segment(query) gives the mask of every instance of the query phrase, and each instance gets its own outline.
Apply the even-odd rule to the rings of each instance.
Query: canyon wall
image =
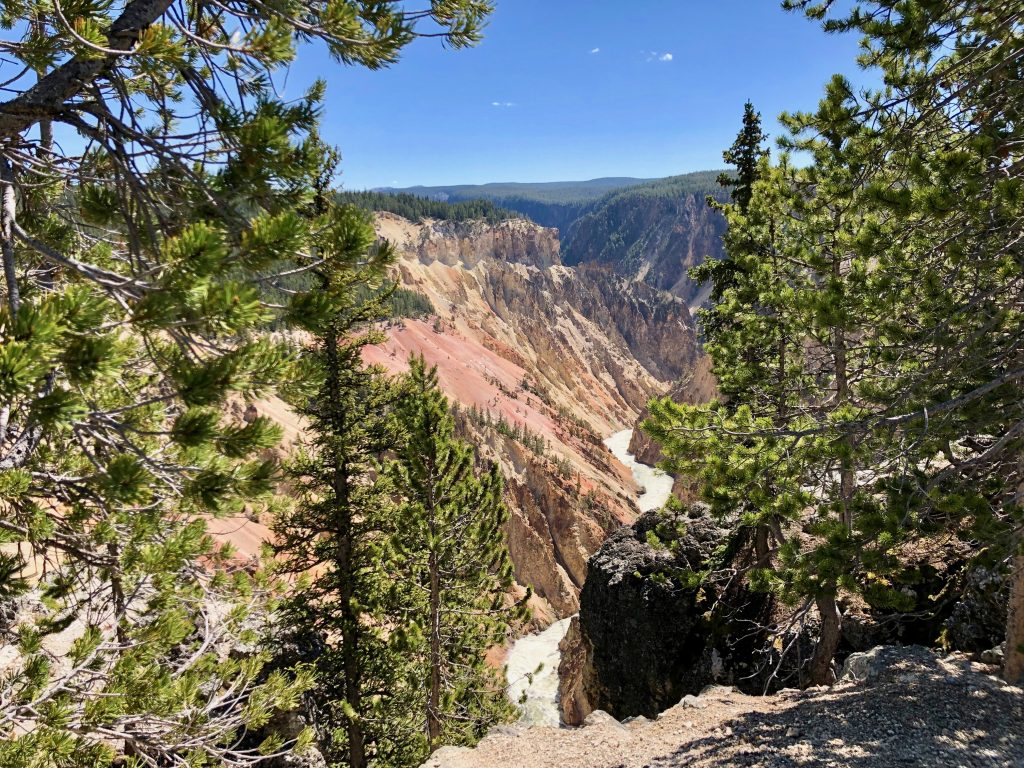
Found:
[[[650,397],[662,395],[699,361],[698,345],[689,311],[682,300],[596,264],[572,269],[561,264],[558,232],[521,219],[490,225],[479,222],[410,222],[393,214],[378,214],[378,233],[396,245],[399,255],[396,271],[402,286],[427,296],[436,310],[432,318],[396,320],[387,330],[387,341],[367,352],[367,359],[395,372],[403,370],[411,353],[438,367],[439,382],[456,407],[460,432],[476,445],[482,460],[498,462],[506,479],[506,500],[510,509],[509,544],[517,580],[535,591],[560,618],[576,613],[589,558],[612,530],[635,519],[637,489],[629,473],[600,442],[607,435],[632,425]]]
[[[709,258],[719,259],[724,256],[721,238],[726,229],[725,218],[707,204],[708,195],[724,200],[724,194],[715,181],[715,173],[701,173],[667,179],[612,193],[589,206],[562,234],[562,247],[565,263],[572,265],[587,264],[607,265],[619,274],[671,293],[685,300],[691,308],[701,305],[707,298],[707,287],[696,284],[688,275],[688,270]]]

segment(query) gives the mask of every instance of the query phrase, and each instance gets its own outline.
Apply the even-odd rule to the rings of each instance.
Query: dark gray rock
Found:
[[[581,594],[580,630],[586,639],[586,693],[592,708],[605,710],[618,719],[640,715],[653,717],[688,694],[695,695],[711,683],[733,683],[750,671],[757,638],[734,630],[741,621],[763,623],[771,601],[763,595],[753,594],[733,581],[699,580],[694,575],[723,554],[717,551],[725,540],[725,532],[709,518],[703,505],[695,505],[683,512],[648,512],[633,525],[614,532],[589,562],[587,579]]]
[[[956,602],[949,617],[944,622],[944,631],[946,643],[950,649],[972,652],[984,652],[998,645],[1004,640],[1009,596],[1009,579],[1005,568],[978,566],[968,571],[965,576]]]

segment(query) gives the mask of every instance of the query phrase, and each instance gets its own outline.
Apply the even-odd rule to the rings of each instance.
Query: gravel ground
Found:
[[[583,728],[573,729],[499,727],[473,749],[445,748],[434,755],[424,768],[722,768],[740,766],[779,768],[814,766],[844,768],[882,768],[905,766],[1001,768],[1024,768],[1024,691],[1000,681],[994,668],[973,663],[960,654],[942,658],[923,648],[886,648],[873,650],[853,671],[861,681],[846,680],[831,688],[783,692],[773,697],[749,697],[725,688],[713,688],[666,711],[654,722],[641,719],[621,724],[604,713],[594,713]]]

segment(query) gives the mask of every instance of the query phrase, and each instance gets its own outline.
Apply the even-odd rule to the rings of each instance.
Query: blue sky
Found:
[[[343,152],[341,184],[347,188],[522,181],[578,180],[606,176],[656,177],[722,166],[721,153],[737,132],[744,100],[751,99],[764,116],[768,133],[779,134],[775,116],[781,111],[813,108],[831,74],[841,72],[857,82],[867,79],[856,67],[857,39],[827,35],[801,15],[782,11],[777,0],[500,0],[478,48],[446,51],[437,40],[420,40],[406,49],[400,62],[387,70],[374,72],[333,64],[321,50],[304,50],[289,75],[285,94],[297,96],[312,77],[324,77],[329,83],[323,134]]]

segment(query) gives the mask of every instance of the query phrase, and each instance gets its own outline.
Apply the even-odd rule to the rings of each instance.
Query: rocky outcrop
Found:
[[[579,615],[571,618],[568,630],[559,645],[560,658],[558,671],[559,679],[558,706],[562,723],[581,725],[594,710],[598,686],[592,661],[593,649],[588,640],[581,631]]]
[[[458,421],[459,432],[477,446],[481,460],[498,463],[505,478],[505,495],[510,514],[507,529],[508,545],[517,582],[532,587],[535,594],[549,603],[558,617],[570,616],[579,610],[578,593],[585,579],[588,558],[601,544],[609,532],[619,527],[623,518],[630,518],[633,510],[605,492],[593,490],[593,501],[587,503],[570,478],[562,476],[550,460],[513,439],[472,423],[462,413]]]
[[[590,560],[586,583],[581,594],[578,628],[567,636],[563,663],[560,669],[562,713],[566,724],[579,724],[587,712],[601,708],[619,719],[641,715],[651,718],[687,694],[695,694],[712,682],[734,679],[740,669],[750,670],[753,648],[724,631],[708,615],[713,604],[729,603],[735,621],[765,621],[769,601],[728,583],[700,582],[694,575],[707,567],[716,548],[722,544],[725,533],[706,516],[704,508],[696,504],[682,517],[663,512],[646,513],[632,525],[614,532]]]

